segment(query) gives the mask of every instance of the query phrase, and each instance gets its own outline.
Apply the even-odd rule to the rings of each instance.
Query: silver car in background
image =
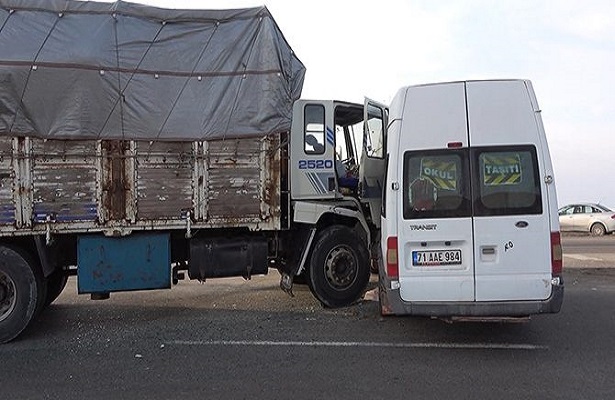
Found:
[[[615,212],[608,208],[602,205],[593,203],[581,203],[577,204],[570,204],[559,209],[559,215],[560,229],[562,232],[571,231],[588,232],[594,236],[599,236],[612,233],[615,229]]]

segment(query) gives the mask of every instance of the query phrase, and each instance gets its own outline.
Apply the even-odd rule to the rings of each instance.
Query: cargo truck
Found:
[[[0,344],[14,339],[61,293],[70,275],[77,275],[78,292],[96,299],[108,298],[112,292],[169,288],[187,275],[202,282],[211,278],[267,274],[271,267],[281,271],[281,288],[292,294],[293,279],[303,279],[323,306],[346,306],[359,300],[369,281],[373,249],[379,249],[380,202],[385,155],[386,107],[367,100],[364,105],[338,101],[299,100],[305,72],[266,7],[232,10],[169,10],[122,2],[106,3],[57,0],[1,0],[0,5]]]

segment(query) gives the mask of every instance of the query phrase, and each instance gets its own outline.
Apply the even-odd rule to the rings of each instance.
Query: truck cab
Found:
[[[384,175],[384,163],[387,107],[366,98],[365,105],[339,101],[299,100],[294,103],[290,152],[291,200],[330,200],[351,197],[359,199],[369,206],[369,201],[376,200],[375,207],[378,211],[372,218],[375,224],[379,225],[379,200],[382,192],[382,179]]]
[[[357,104],[334,101],[321,101],[299,100],[294,104],[291,140],[291,193],[294,200],[322,200],[341,199],[346,195],[357,196],[359,166],[358,151],[361,145],[363,130],[363,107]]]
[[[292,276],[305,276],[316,297],[324,304],[331,306],[348,303],[348,299],[358,299],[367,284],[371,264],[376,255],[371,251],[378,249],[381,198],[385,156],[387,108],[370,100],[360,104],[331,100],[297,100],[294,105],[289,149],[290,205],[292,223],[291,231],[297,236],[295,252],[301,256],[292,262],[287,275],[283,275],[282,286],[291,287],[290,280]],[[329,261],[316,261],[323,252],[330,255]],[[318,293],[322,287],[331,289],[331,293]],[[321,283],[314,281],[319,275],[323,275]],[[332,249],[322,249],[325,243]],[[349,237],[352,243],[344,244]],[[337,294],[340,300],[334,301]]]

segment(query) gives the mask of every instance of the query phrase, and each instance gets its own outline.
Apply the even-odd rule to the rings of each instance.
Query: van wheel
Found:
[[[602,224],[598,223],[595,223],[591,226],[590,231],[591,235],[594,236],[601,236],[605,234],[606,233],[606,229],[605,228]]]
[[[349,306],[358,300],[366,289],[370,276],[370,266],[368,252],[363,242],[354,231],[347,227],[339,225],[327,228],[319,233],[311,253],[308,277],[308,284],[313,294],[324,306],[333,308]]]
[[[44,283],[42,276],[31,262],[27,254],[8,246],[0,245],[0,343],[5,343],[11,341],[21,333],[31,321],[42,306],[41,295],[44,295]]]

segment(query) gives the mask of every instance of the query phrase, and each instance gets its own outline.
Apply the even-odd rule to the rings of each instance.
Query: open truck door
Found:
[[[364,132],[359,174],[359,180],[361,187],[361,195],[362,201],[366,202],[369,206],[371,215],[371,219],[376,227],[380,227],[380,212],[382,204],[382,194],[386,164],[386,135],[388,120],[388,108],[384,105],[366,98],[364,105]]]

